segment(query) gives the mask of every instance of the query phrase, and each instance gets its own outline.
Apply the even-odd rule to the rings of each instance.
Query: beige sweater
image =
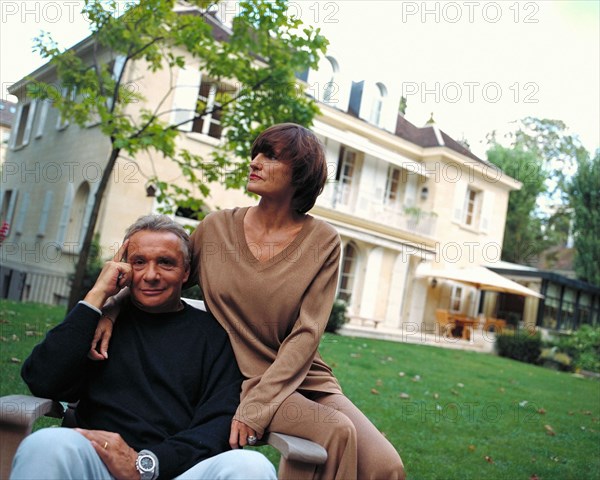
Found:
[[[246,379],[242,386],[241,402],[235,417],[260,433],[264,432],[281,402],[296,390],[329,393],[341,393],[341,389],[330,368],[316,351],[328,320],[336,289],[340,251],[340,239],[335,229],[326,223],[309,216],[295,240],[270,261],[260,263],[254,254],[259,246],[246,243],[243,223],[248,207],[212,213],[205,218],[192,235],[193,253],[191,279],[195,282],[199,278],[207,307],[229,334],[239,367]]]

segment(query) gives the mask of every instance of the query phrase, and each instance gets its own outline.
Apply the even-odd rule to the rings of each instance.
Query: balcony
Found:
[[[317,202],[318,206],[381,224],[396,229],[415,234],[432,237],[435,231],[437,217],[435,213],[425,211],[417,207],[404,207],[400,205],[384,205],[383,199],[363,194],[350,186],[338,183],[334,184],[329,183]]]

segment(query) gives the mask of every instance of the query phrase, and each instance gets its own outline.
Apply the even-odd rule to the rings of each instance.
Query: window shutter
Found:
[[[13,216],[16,204],[16,201],[18,196],[18,192],[17,190],[13,190],[8,206],[6,219],[5,220],[10,224],[13,220]]]
[[[46,229],[52,203],[54,192],[51,190],[47,190],[41,212],[39,225],[38,232],[38,236],[42,237],[46,234]]]
[[[115,59],[112,75],[114,80],[118,80],[122,73],[124,66],[125,66],[126,56],[122,55],[118,55]]]
[[[179,130],[184,131],[191,132],[193,124],[192,120],[195,116],[196,112],[196,108],[201,82],[202,75],[199,70],[190,68],[184,68],[179,70],[177,79],[177,83],[173,98],[171,124],[176,125],[188,121],[179,127]]]
[[[463,220],[464,213],[463,211],[465,203],[465,197],[467,190],[467,184],[459,179],[455,184],[454,191],[454,205],[453,210],[452,217],[455,222],[463,223],[464,219]]]
[[[29,192],[24,192],[23,194],[21,203],[18,215],[15,221],[15,234],[23,234],[23,228],[25,216],[29,208],[30,196]],[[10,217],[10,211],[9,213],[9,219]],[[11,201],[12,204],[12,198]],[[14,210],[14,204],[13,207]]]
[[[76,250],[79,252],[83,244],[83,240],[87,229],[89,224],[90,216],[93,205],[95,198],[95,191],[90,191],[87,201],[83,219],[81,231],[79,237],[79,244]]]
[[[11,134],[10,139],[9,148],[14,149],[16,145],[16,141],[23,112],[24,104],[20,104],[18,107],[16,116],[15,121],[11,129]]]
[[[70,215],[70,209],[73,202],[74,193],[74,189],[73,185],[69,183],[66,190],[60,218],[58,231],[57,236],[57,243],[61,245],[64,243]]]
[[[32,130],[33,126],[33,122],[35,117],[35,113],[37,104],[37,100],[32,100],[30,105],[28,119],[27,117],[27,122],[26,127],[24,132],[22,145],[28,145]]]
[[[44,100],[41,105],[40,115],[35,136],[36,139],[42,137],[45,126],[47,116],[50,104],[50,100]]]
[[[405,185],[404,206],[411,207],[415,206],[416,201],[417,185],[417,175],[407,175],[407,181]]]
[[[483,191],[483,200],[481,214],[480,225],[480,229],[482,232],[489,233],[493,217],[494,196],[494,192],[488,191]]]

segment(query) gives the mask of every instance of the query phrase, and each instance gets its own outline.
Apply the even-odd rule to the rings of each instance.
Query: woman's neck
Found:
[[[304,221],[305,215],[295,211],[289,206],[284,206],[270,202],[261,199],[258,205],[250,208],[249,213],[253,219],[254,223],[261,226],[266,231],[283,229],[296,226]]]

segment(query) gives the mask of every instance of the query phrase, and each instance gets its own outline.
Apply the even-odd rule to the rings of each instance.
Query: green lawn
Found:
[[[326,335],[322,341],[321,353],[334,369],[347,395],[363,410],[398,449],[405,463],[409,479],[524,479],[559,480],[600,478],[600,382],[484,354],[408,344]],[[19,377],[20,363],[48,327],[61,321],[64,309],[45,306],[0,301],[0,360],[2,367],[0,394],[28,392]],[[266,451],[270,458],[277,461],[272,451]]]

